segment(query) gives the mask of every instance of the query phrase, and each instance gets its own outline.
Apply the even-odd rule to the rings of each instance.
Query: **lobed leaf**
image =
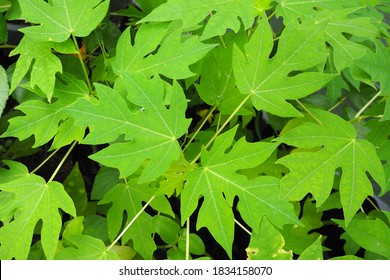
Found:
[[[86,0],[82,1],[74,0],[53,0],[48,3],[42,0],[24,0],[19,2],[22,12],[22,16],[26,21],[40,25],[21,29],[23,33],[36,40],[45,41],[63,42],[72,35],[80,37],[86,37],[101,23],[107,12],[110,1],[104,0]]]
[[[340,194],[346,225],[348,224],[367,196],[373,194],[372,185],[366,174],[367,171],[380,186],[385,186],[383,167],[376,153],[375,147],[366,140],[357,139],[356,130],[352,125],[336,115],[316,109],[311,109],[311,112],[323,125],[306,122],[294,129],[281,136],[280,141],[299,148],[308,149],[319,148],[319,150],[308,151],[304,150],[295,152],[282,158],[277,162],[284,165],[290,169],[290,173],[283,177],[281,181],[281,198],[291,200],[300,200],[308,193],[312,193],[319,206],[328,198],[332,189],[336,169],[341,168],[342,172],[340,187]]]
[[[285,100],[295,100],[306,96],[318,90],[335,77],[334,75],[315,72],[307,72],[291,75],[292,72],[299,72],[316,66],[324,62],[327,57],[323,36],[324,24],[315,24],[297,25],[293,24],[286,26],[279,40],[278,51],[271,59],[269,57],[273,48],[273,37],[271,28],[265,16],[263,16],[258,25],[249,42],[245,46],[245,54],[235,47],[233,55],[233,67],[237,86],[243,94],[250,95],[254,106],[258,110],[263,110],[275,115],[285,117],[299,116],[303,115]]]

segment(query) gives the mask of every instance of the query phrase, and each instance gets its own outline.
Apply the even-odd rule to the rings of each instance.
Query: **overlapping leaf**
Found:
[[[263,217],[260,224],[259,229],[251,235],[250,244],[246,250],[247,254],[249,260],[292,260],[292,251],[286,251],[284,248],[285,242],[281,233],[270,223],[266,217]]]
[[[112,63],[114,71],[119,75],[123,72],[141,72],[148,76],[160,74],[173,79],[183,79],[195,75],[189,70],[188,66],[199,60],[216,45],[207,45],[200,42],[197,36],[191,36],[183,40],[183,36],[181,36],[181,29],[177,29],[167,34],[169,24],[165,23],[158,24],[142,25],[138,31],[136,36],[134,45],[131,44],[130,33],[130,28],[124,31],[118,41],[115,61]],[[156,53],[153,52],[159,47]],[[166,35],[166,39],[162,40]]]
[[[22,32],[35,39],[45,41],[63,42],[72,34],[79,37],[87,37],[98,25],[102,21],[106,14],[110,3],[108,0],[86,0],[82,1],[74,0],[53,0],[48,3],[42,0],[24,0],[19,2],[22,12],[22,17],[29,22],[39,24],[38,26],[33,26],[22,29]]]
[[[359,218],[355,217],[349,224],[348,227],[344,226],[343,221],[339,220],[334,220],[339,226],[344,228],[344,229],[352,239],[362,247],[367,250],[378,254],[390,259],[390,229],[388,225],[380,219],[378,218],[374,220],[364,219]]]
[[[181,205],[182,223],[190,216],[196,208],[200,197],[204,198],[197,220],[197,228],[206,227],[231,257],[232,244],[234,233],[234,218],[232,208],[233,200],[237,195],[239,199],[238,206],[241,215],[247,224],[256,230],[263,215],[267,216],[273,224],[279,227],[289,223],[299,223],[295,215],[291,204],[278,198],[278,185],[279,179],[268,176],[262,176],[250,181],[245,176],[236,174],[238,170],[257,166],[268,158],[276,148],[275,143],[247,143],[242,137],[227,154],[226,152],[232,145],[236,129],[234,128],[216,138],[213,148],[209,151],[202,149],[201,166],[190,173],[187,177],[187,183],[182,192]]]
[[[92,156],[93,159],[107,166],[119,168],[121,177],[125,177],[135,172],[145,160],[149,160],[140,178],[140,183],[153,180],[164,173],[169,167],[172,161],[179,159],[181,149],[176,139],[185,134],[190,122],[185,118],[186,100],[181,88],[175,81],[173,86],[166,85],[158,76],[149,81],[141,74],[123,74],[123,80],[117,83],[123,82],[125,88],[124,93],[127,97],[108,87],[99,84],[95,84],[100,102],[96,105],[85,99],[81,99],[66,111],[72,115],[77,124],[91,126],[91,133],[85,138],[84,143],[95,144],[110,143],[123,134],[126,141],[114,144]],[[164,88],[171,92],[171,103],[168,110],[163,102],[165,92]],[[135,111],[128,106],[129,100],[138,106]]]
[[[156,247],[152,234],[156,232],[153,219],[150,215],[142,211],[138,217],[135,217],[142,208],[144,203],[150,200],[156,191],[156,190],[145,185],[137,185],[134,179],[125,184],[119,184],[109,191],[99,203],[102,204],[113,203],[107,214],[107,219],[110,239],[114,240],[121,230],[123,217],[126,212],[127,220],[126,224],[135,219],[130,227],[122,237],[122,243],[124,244],[131,239],[133,240],[134,248],[140,255],[146,259],[152,259],[153,253],[155,251]],[[158,196],[151,202],[151,206],[158,211],[164,213],[171,215],[173,214],[168,201],[164,196]]]
[[[384,186],[385,182],[382,164],[378,157],[374,146],[366,140],[357,139],[356,130],[352,125],[334,114],[312,108],[312,112],[322,125],[306,122],[282,136],[280,140],[287,144],[305,149],[321,148],[312,152],[305,150],[291,154],[282,158],[278,162],[288,167],[291,171],[281,181],[281,197],[290,200],[300,200],[308,193],[312,193],[319,206],[328,198],[332,189],[336,169],[341,168],[342,172],[340,187],[340,195],[346,224],[348,224],[367,196],[373,194],[372,184],[366,174],[367,171],[379,185]]]
[[[332,79],[335,76],[316,72],[306,72],[291,76],[292,72],[302,71],[322,63],[326,60],[327,56],[323,39],[323,24],[297,25],[291,24],[286,27],[279,40],[278,51],[270,60],[269,57],[273,48],[273,37],[271,29],[266,18],[264,16],[260,21],[258,26],[249,43],[245,45],[245,55],[236,46],[233,56],[233,67],[236,80],[236,84],[242,93],[247,95],[251,95],[253,105],[259,110],[264,110],[275,115],[285,117],[302,115],[286,100],[295,100],[306,96],[319,89]]]
[[[60,76],[62,81],[57,81],[57,83],[54,94],[55,101],[52,104],[42,100],[32,100],[21,103],[17,108],[26,115],[12,118],[9,126],[7,130],[1,137],[10,137],[8,136],[18,137],[21,141],[33,135],[35,136],[35,142],[34,147],[39,147],[51,140],[58,132],[58,134],[53,147],[57,148],[68,144],[75,140],[81,140],[84,134],[84,128],[72,125],[68,130],[64,130],[71,120],[67,122],[59,123],[63,120],[65,120],[70,116],[63,110],[68,106],[76,101],[78,97],[88,96],[88,89],[84,82],[76,79],[70,74]]]
[[[183,28],[188,28],[193,27],[202,22],[207,17],[211,15],[206,25],[201,37],[202,40],[216,36],[225,34],[226,30],[230,29],[237,33],[240,28],[241,20],[245,29],[249,28],[253,23],[254,18],[256,14],[255,1],[253,0],[242,1],[230,0],[216,0],[212,1],[206,0],[189,0],[185,1],[173,0],[168,0],[167,3],[161,5],[155,9],[148,15],[139,22],[159,22],[170,21],[179,19],[183,21]]]
[[[4,68],[0,65],[0,116],[1,116],[5,107],[8,96],[9,87],[6,73]]]
[[[55,259],[58,260],[118,260],[119,258],[115,252],[107,250],[104,242],[99,239],[86,235],[67,235],[67,242],[69,242],[75,247],[68,247],[63,249],[60,253],[56,255]]]
[[[56,79],[55,75],[62,72],[62,67],[60,59],[52,53],[52,49],[55,49],[60,52],[67,53],[75,52],[75,48],[71,42],[67,41],[61,45],[53,42],[44,42],[32,39],[26,36],[25,36],[14,50],[9,54],[12,56],[20,54],[20,56],[17,61],[15,70],[12,77],[10,92],[13,92],[28,72],[31,66],[32,70],[31,69],[29,84],[33,89],[37,86],[47,97],[50,102],[53,94]]]
[[[31,243],[35,228],[39,220],[42,220],[41,243],[47,259],[52,259],[55,253],[59,237],[62,221],[59,209],[61,209],[72,216],[76,216],[76,211],[73,203],[61,184],[57,182],[52,182],[46,183],[44,179],[36,175],[28,175],[10,182],[0,184],[0,191],[15,193],[14,197],[6,204],[0,206],[0,212],[3,212],[5,206],[6,208],[13,213],[13,220],[0,228],[0,259],[26,259],[30,249]]]

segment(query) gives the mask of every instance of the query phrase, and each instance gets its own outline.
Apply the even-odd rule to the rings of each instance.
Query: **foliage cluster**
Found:
[[[390,211],[384,200],[390,189],[390,33],[386,16],[390,11],[389,0],[329,0],[325,1],[279,0],[136,0],[121,10],[110,9],[110,0],[0,0],[0,49],[10,51],[11,63],[0,66],[0,191],[0,259],[197,259],[220,258],[275,259],[390,259]],[[20,43],[9,44],[7,27],[15,23],[22,25]]]

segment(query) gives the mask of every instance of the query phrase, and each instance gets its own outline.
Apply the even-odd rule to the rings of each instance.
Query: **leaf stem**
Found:
[[[133,218],[129,223],[122,231],[117,237],[111,244],[107,249],[108,252],[120,239],[131,226],[150,204],[154,199],[156,197],[154,196],[153,195],[141,209]]]
[[[72,145],[71,146],[60,162],[55,170],[52,175],[48,182],[48,183],[52,181],[55,177],[60,169],[71,152],[77,143],[77,141],[73,141]]]
[[[323,125],[321,121],[312,113],[309,110],[305,105],[298,100],[295,101],[312,117],[318,124],[322,126]]]
[[[80,52],[79,49],[76,37],[72,34],[72,39],[77,50],[77,53],[79,60],[81,64],[82,69],[85,76],[86,81],[91,95],[92,93],[93,95],[93,91],[91,83],[89,79],[85,64],[82,57]]]
[[[244,99],[237,107],[234,111],[229,117],[216,132],[214,135],[204,147],[206,149],[209,147],[216,138],[229,123],[237,113],[242,106],[250,99],[251,95],[252,94],[248,94]],[[191,164],[194,164],[200,157],[201,156],[201,152],[199,152],[196,157],[192,160]]]
[[[18,46],[13,45],[5,44],[4,45],[0,45],[0,49],[12,48],[13,49],[17,47]]]
[[[251,236],[252,234],[249,230],[236,219],[234,219],[235,223],[240,227],[247,233]]]
[[[354,120],[355,120],[360,117],[360,116],[374,101],[381,93],[381,90],[371,98],[357,113],[354,118]]]
[[[373,206],[375,210],[380,211],[381,211],[377,206],[371,199],[372,198],[368,197],[366,198],[369,203]]]
[[[191,138],[187,143],[183,149],[183,153],[184,152],[195,138],[200,131],[203,127],[209,118],[215,110],[217,107],[218,106],[213,106],[209,111],[207,115],[203,118],[203,120],[201,124],[197,129]]]
[[[333,106],[329,109],[326,111],[330,112],[332,111],[344,102],[347,98],[347,96],[345,96]]]
[[[32,171],[29,173],[34,173],[39,170],[42,166],[60,150],[60,148],[57,149],[53,152],[40,164]]]

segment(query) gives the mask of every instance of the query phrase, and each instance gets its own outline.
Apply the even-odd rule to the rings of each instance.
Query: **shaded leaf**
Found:
[[[316,241],[314,241],[312,245],[305,249],[299,257],[298,259],[301,260],[323,260],[322,245],[321,240],[322,236],[319,236]]]
[[[9,94],[9,88],[7,75],[4,68],[0,65],[0,118],[2,114],[7,102]]]
[[[56,260],[118,260],[119,258],[116,252],[107,250],[105,244],[99,239],[90,236],[84,235],[68,235],[67,240],[74,246],[70,247],[67,247],[60,251],[55,257]]]
[[[292,251],[288,251],[284,250],[285,242],[281,233],[270,223],[266,217],[263,217],[260,224],[259,229],[252,233],[249,246],[246,249],[247,255],[249,260],[292,260]]]

